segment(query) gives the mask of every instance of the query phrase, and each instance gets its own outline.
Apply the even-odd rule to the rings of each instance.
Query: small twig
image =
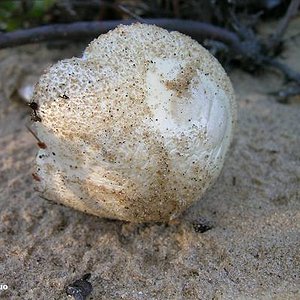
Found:
[[[144,22],[143,18],[140,17],[132,12],[124,6],[120,4],[121,5],[117,5],[117,7],[131,17],[138,21],[142,23],[144,23]]]
[[[37,144],[39,147],[39,148],[43,149],[47,148],[46,144],[39,139],[38,137],[28,125],[26,125],[26,127],[28,130],[38,142]]]
[[[233,25],[237,33],[241,40],[239,46],[236,50],[237,54],[241,55],[243,59],[246,59],[251,62],[257,65],[261,66],[266,65],[276,69],[283,73],[288,80],[297,82],[298,84],[300,81],[300,73],[293,70],[288,66],[272,57],[269,55],[265,54],[265,48],[264,48],[261,40],[254,32],[251,28],[246,27],[241,23],[239,21],[236,16],[232,12],[231,16],[234,22]]]
[[[294,17],[297,13],[300,4],[300,0],[291,0],[291,1],[287,10],[284,16],[280,22],[272,35],[267,45],[269,49],[271,49],[276,48],[279,44],[285,32],[292,17]]]
[[[71,39],[90,38],[95,37],[112,29],[121,24],[128,25],[136,22],[136,20],[118,20],[114,21],[102,21],[80,22],[76,22],[69,24],[56,24],[43,26],[29,29],[19,30],[12,32],[0,34],[0,49],[27,44],[62,39]],[[189,35],[198,40],[202,40],[205,38],[215,39],[223,42],[238,50],[240,47],[240,41],[238,36],[234,33],[223,28],[206,23],[188,20],[172,19],[144,19],[142,23],[151,24],[155,24],[161,27],[171,30],[176,30]]]
[[[286,99],[288,97],[300,95],[300,85],[295,85],[297,86],[293,86],[286,88],[286,89],[279,92],[278,95],[281,98]]]
[[[300,83],[300,73],[297,72],[293,70],[286,65],[282,63],[275,59],[268,57],[262,57],[262,61],[271,66],[281,71],[286,77],[288,79],[295,82]]]
[[[180,18],[180,11],[179,2],[178,0],[174,0],[172,1],[173,7],[173,11],[174,15],[176,18]]]

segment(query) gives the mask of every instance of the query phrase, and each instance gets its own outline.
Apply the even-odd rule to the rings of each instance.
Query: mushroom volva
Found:
[[[62,60],[45,71],[35,88],[32,101],[36,103],[39,120],[32,125],[42,145],[36,159],[36,170],[37,190],[46,198],[97,216],[137,222],[154,221],[167,221],[173,219],[194,202],[198,200],[219,175],[231,140],[236,117],[234,92],[228,76],[215,58],[196,41],[181,33],[168,31],[153,25],[136,24],[128,26],[121,26],[97,38],[88,45],[82,57]]]

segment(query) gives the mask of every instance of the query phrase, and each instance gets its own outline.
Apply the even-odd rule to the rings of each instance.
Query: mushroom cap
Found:
[[[74,58],[63,60],[54,65],[43,74],[35,88],[33,99],[38,105],[38,114],[42,120],[33,125],[40,140],[46,144],[47,148],[39,150],[36,161],[37,167],[37,174],[40,179],[37,183],[38,189],[43,196],[79,210],[99,216],[136,222],[155,221],[167,221],[174,218],[199,198],[218,176],[221,170],[231,139],[236,116],[234,93],[230,81],[222,67],[214,57],[196,41],[185,35],[178,32],[170,32],[153,25],[136,24],[128,26],[122,25],[92,41],[85,50],[82,58]]]

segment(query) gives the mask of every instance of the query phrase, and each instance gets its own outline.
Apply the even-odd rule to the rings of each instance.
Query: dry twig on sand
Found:
[[[290,21],[292,17],[296,15],[300,5],[300,0],[291,0],[290,4],[286,12],[286,13],[280,22],[279,22],[277,27],[267,43],[267,47],[270,49],[277,48],[280,43],[282,39]]]
[[[90,38],[95,37],[112,29],[121,24],[129,25],[137,21],[133,19],[131,20],[101,21],[77,22],[66,24],[56,24],[43,26],[29,29],[19,30],[12,32],[0,34],[0,49],[32,43],[62,39],[73,39]],[[202,40],[205,38],[209,38],[219,40],[235,48],[239,48],[239,38],[235,33],[214,25],[201,22],[187,20],[173,19],[143,19],[143,23],[150,24],[154,24],[170,30],[176,30],[187,34],[198,40]]]

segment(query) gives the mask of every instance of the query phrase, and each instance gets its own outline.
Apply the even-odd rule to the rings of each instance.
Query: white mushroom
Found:
[[[121,26],[95,39],[86,49],[82,58],[67,59],[59,62],[45,72],[35,89],[33,99],[38,105],[38,114],[41,120],[33,125],[40,140],[46,144],[47,148],[38,150],[37,167],[38,189],[45,197],[94,215],[136,222],[151,221],[167,221],[174,218],[199,198],[219,175],[229,146],[236,117],[234,94],[230,81],[222,67],[212,55],[200,45],[189,37],[177,32],[169,32],[156,26],[140,24]]]

